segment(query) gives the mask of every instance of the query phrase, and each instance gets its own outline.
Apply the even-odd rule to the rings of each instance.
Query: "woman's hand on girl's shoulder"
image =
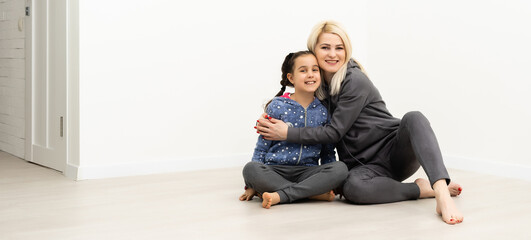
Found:
[[[259,134],[263,136],[265,140],[278,141],[283,141],[287,139],[288,125],[282,121],[271,117],[264,113],[261,117],[257,122],[257,126],[255,128]]]
[[[257,131],[257,133],[262,134],[264,129],[267,128],[267,124],[271,124],[270,118],[271,120],[272,118],[265,113],[263,113],[257,121],[256,126],[254,127]]]

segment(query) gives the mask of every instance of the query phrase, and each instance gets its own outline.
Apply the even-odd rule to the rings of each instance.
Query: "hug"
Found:
[[[408,112],[401,119],[393,117],[387,108],[378,90],[373,84],[361,64],[352,57],[351,42],[343,27],[334,21],[323,21],[313,28],[309,37],[306,51],[287,54],[282,67],[281,89],[266,107],[255,128],[259,136],[252,160],[243,169],[246,190],[239,200],[251,200],[255,194],[262,198],[262,206],[267,209],[276,204],[289,203],[302,199],[334,201],[336,194],[341,194],[352,204],[379,204],[426,198],[436,198],[436,211],[447,224],[455,224],[463,221],[463,215],[456,207],[452,198],[460,194],[462,189],[459,184],[452,182],[444,164],[439,144],[427,118],[421,112]],[[410,183],[402,182],[416,172],[421,165],[429,179],[420,178]],[[285,92],[287,86],[295,88],[293,93]],[[339,158],[336,162],[334,148]]]

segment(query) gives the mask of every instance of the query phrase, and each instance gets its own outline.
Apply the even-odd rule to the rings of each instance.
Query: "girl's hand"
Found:
[[[268,116],[264,113],[260,118],[256,127],[258,133],[262,135],[266,140],[279,141],[283,141],[287,139],[288,125],[282,121],[272,118]]]
[[[246,201],[244,200],[248,201],[252,200],[255,195],[256,195],[256,191],[255,190],[251,188],[247,188],[244,193],[245,194],[242,194],[239,198],[240,201]]]

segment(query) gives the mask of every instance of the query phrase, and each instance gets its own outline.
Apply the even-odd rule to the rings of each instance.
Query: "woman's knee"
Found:
[[[367,204],[368,202],[366,198],[369,193],[367,190],[367,185],[364,180],[361,179],[357,177],[352,174],[350,174],[345,181],[345,182],[343,186],[343,194],[347,200],[348,200],[353,203],[360,204]]]
[[[429,123],[428,119],[419,111],[410,111],[403,116],[403,121],[413,123],[413,124],[420,123]]]

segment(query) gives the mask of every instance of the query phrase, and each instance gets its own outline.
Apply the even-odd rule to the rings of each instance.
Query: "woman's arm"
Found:
[[[358,83],[354,83],[351,79],[346,78],[343,83],[338,98],[337,105],[332,115],[330,123],[320,127],[314,127],[294,128],[288,130],[286,140],[289,142],[308,144],[316,144],[337,143],[352,127],[366,104],[367,96],[367,92],[361,89],[367,89]]]
[[[257,127],[260,134],[269,140],[285,140],[289,142],[308,144],[317,144],[336,143],[350,130],[364,108],[367,104],[368,95],[372,90],[370,81],[361,71],[357,70],[347,75],[342,84],[336,108],[332,116],[330,123],[324,126],[318,127],[288,128],[286,124],[281,121],[274,119],[269,120],[262,117]]]

